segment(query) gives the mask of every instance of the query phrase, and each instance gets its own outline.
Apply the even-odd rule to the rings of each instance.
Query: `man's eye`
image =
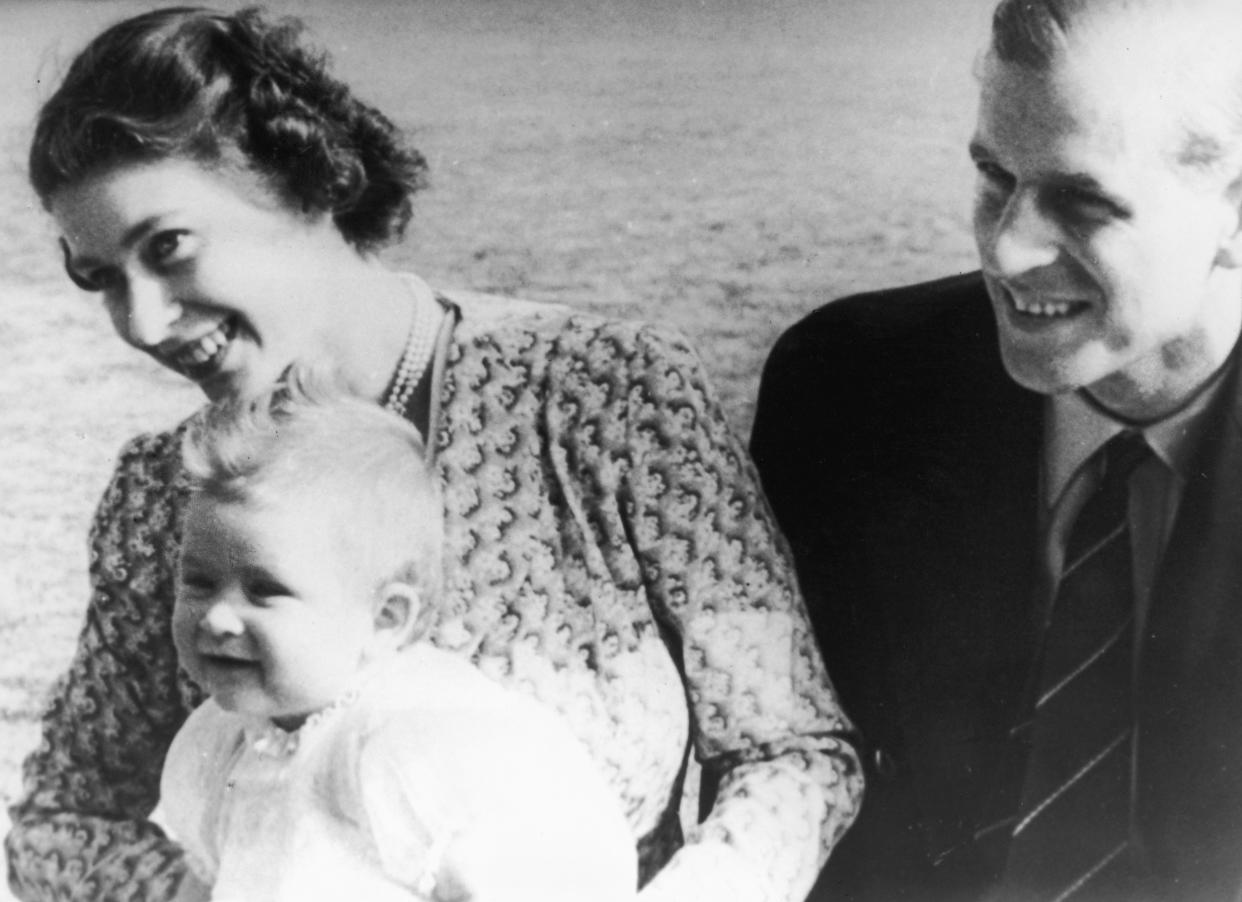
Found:
[[[1084,220],[1097,220],[1125,218],[1125,212],[1109,199],[1089,192],[1073,188],[1064,188],[1056,191],[1052,199],[1054,205],[1069,215]]]

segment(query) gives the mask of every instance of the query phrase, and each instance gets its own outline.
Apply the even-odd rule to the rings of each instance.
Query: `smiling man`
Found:
[[[982,272],[838,301],[811,314],[782,337],[765,368],[751,449],[792,548],[841,699],[868,742],[869,788],[860,819],[834,854],[813,899],[1236,899],[1242,886],[1242,380],[1236,349],[1242,324],[1242,7],[1234,0],[1002,0],[979,69],[980,101],[970,152],[979,173],[973,210]]]

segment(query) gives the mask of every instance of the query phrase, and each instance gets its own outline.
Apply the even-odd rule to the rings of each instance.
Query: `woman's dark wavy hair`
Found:
[[[308,212],[330,212],[341,234],[359,250],[371,250],[400,238],[411,216],[411,197],[426,184],[427,163],[420,153],[404,145],[398,129],[382,113],[357,99],[346,84],[329,74],[327,55],[302,43],[302,23],[292,18],[269,21],[257,7],[226,15],[203,8],[179,7],[151,11],[118,23],[97,36],[74,60],[60,86],[40,110],[29,158],[30,182],[46,207],[54,192],[110,165],[182,157],[208,165],[223,163],[239,151],[248,166],[268,179],[284,197]]]

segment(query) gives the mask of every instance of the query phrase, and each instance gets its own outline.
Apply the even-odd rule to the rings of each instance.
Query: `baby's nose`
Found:
[[[216,637],[237,636],[244,632],[245,626],[235,607],[227,602],[217,602],[209,607],[204,614],[200,622],[200,628],[209,635]]]

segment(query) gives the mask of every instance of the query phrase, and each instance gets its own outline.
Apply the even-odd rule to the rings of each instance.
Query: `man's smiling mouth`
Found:
[[[1020,294],[1006,287],[1004,291],[1013,310],[1026,317],[1045,319],[1053,319],[1073,317],[1089,308],[1089,302],[1078,300],[1052,300],[1042,299],[1034,292]]]

